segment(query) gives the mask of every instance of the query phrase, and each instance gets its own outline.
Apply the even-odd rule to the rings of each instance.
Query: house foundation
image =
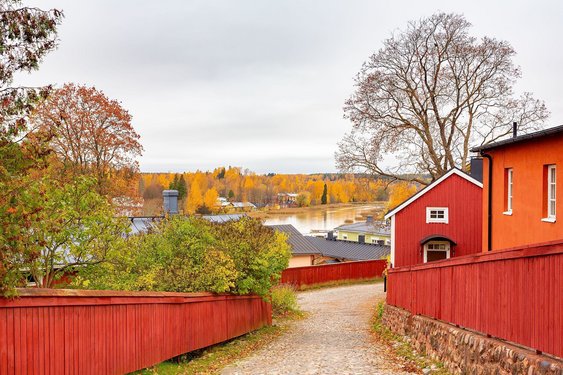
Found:
[[[504,341],[488,337],[483,334],[461,328],[433,319],[418,315],[414,315],[403,309],[386,304],[382,320],[383,324],[396,334],[406,337],[416,350],[444,364],[445,368],[449,371],[456,374],[524,374],[559,375],[563,374],[563,361],[555,357],[538,354],[534,351],[517,346]]]

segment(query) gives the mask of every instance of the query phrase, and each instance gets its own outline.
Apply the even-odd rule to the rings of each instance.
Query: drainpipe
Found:
[[[485,152],[481,151],[480,154],[483,157],[488,159],[488,211],[487,215],[488,219],[487,252],[492,250],[492,183],[493,185],[492,177],[493,161],[491,155],[485,153]]]

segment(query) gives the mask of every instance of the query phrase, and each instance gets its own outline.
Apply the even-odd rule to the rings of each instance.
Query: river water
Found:
[[[348,220],[352,220],[353,222],[364,221],[366,219],[360,219],[359,216],[373,210],[382,208],[382,204],[363,204],[361,205],[355,205],[347,207],[343,207],[309,210],[300,213],[292,214],[283,214],[273,215],[265,220],[265,225],[291,224],[303,234],[310,234],[316,231],[328,231],[343,224]]]

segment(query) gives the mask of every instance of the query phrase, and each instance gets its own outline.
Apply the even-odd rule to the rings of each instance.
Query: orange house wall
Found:
[[[492,250],[497,250],[556,240],[563,238],[563,134],[547,138],[518,143],[487,151],[493,160],[492,219]],[[544,222],[540,220],[545,217],[544,166],[550,164],[555,164],[557,169],[556,176],[556,215],[557,221],[553,223]],[[484,157],[483,221],[483,251],[487,251],[488,245],[488,195],[489,183],[488,179],[489,161]],[[506,195],[505,168],[513,168],[513,212],[511,216],[503,214],[506,207]]]

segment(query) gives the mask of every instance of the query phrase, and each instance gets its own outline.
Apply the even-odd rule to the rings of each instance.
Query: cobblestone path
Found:
[[[374,341],[370,333],[370,320],[375,303],[384,297],[382,284],[363,284],[315,290],[299,293],[299,301],[301,308],[309,314],[306,319],[295,322],[287,333],[249,357],[223,370],[222,374],[234,375],[243,374],[404,374],[389,358],[383,355],[387,348]]]

